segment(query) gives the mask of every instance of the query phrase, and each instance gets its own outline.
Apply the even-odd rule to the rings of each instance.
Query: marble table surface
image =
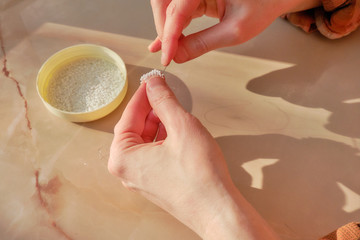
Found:
[[[137,194],[126,190],[117,179],[107,172],[107,161],[114,127],[127,103],[139,84],[139,77],[154,68],[160,68],[160,55],[148,53],[147,46],[156,35],[149,1],[108,0],[104,1],[66,0],[53,1],[37,0],[1,0],[0,7],[1,72],[0,83],[0,239],[87,239],[200,239],[197,235],[168,214]],[[207,127],[222,149],[237,187],[279,234],[284,240],[316,239],[342,225],[360,219],[360,58],[360,31],[337,41],[328,40],[317,34],[307,35],[279,18],[266,31],[245,44],[212,52],[185,64],[172,64],[167,68],[166,79],[184,107],[198,118]],[[105,46],[115,51],[123,58],[128,72],[129,90],[123,103],[111,114],[99,120],[82,124],[69,122],[52,115],[41,102],[36,90],[36,75],[43,62],[56,51],[78,43],[92,43]],[[213,20],[206,18],[195,22],[185,31],[190,32],[214,24]]]

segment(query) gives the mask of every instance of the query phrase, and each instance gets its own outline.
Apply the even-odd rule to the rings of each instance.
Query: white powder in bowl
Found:
[[[61,110],[71,112],[90,112],[98,109],[108,104],[116,98],[124,86],[125,82],[121,71],[115,64],[100,58],[88,57],[73,61],[56,72],[49,81],[47,96],[48,102],[54,107]]]

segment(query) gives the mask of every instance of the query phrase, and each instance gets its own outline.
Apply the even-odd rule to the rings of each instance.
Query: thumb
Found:
[[[233,45],[238,44],[245,41],[245,36],[239,35],[233,23],[223,21],[211,27],[184,37],[179,40],[177,51],[174,57],[174,61],[178,63],[182,63],[190,60],[200,56],[208,52],[219,48]]]
[[[146,81],[146,87],[148,99],[151,106],[153,110],[165,127],[168,134],[169,134],[179,126],[180,122],[183,118],[183,117],[186,112],[176,98],[174,94],[167,84],[163,78],[155,76]]]

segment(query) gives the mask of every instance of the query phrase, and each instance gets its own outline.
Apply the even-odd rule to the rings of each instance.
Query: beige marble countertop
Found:
[[[2,0],[0,4],[1,69],[0,84],[0,239],[87,239],[199,239],[197,235],[168,214],[138,195],[123,188],[120,182],[109,174],[106,166],[113,134],[112,130],[127,103],[139,84],[139,77],[151,69],[160,67],[160,54],[149,54],[147,46],[155,35],[149,1],[108,0],[104,1],[66,0],[53,1],[37,0]],[[360,186],[359,182],[360,162],[360,31],[337,41],[330,41],[317,34],[308,35],[280,20],[276,20],[267,30],[254,39],[242,45],[212,52],[190,62],[180,65],[173,63],[167,68],[166,79],[186,109],[198,117],[214,136],[224,152],[234,181],[244,195],[284,239],[316,239],[342,225],[360,219]],[[36,91],[36,75],[43,62],[57,50],[79,43],[93,43],[103,45],[117,52],[124,60],[128,69],[129,90],[124,102],[114,112],[102,119],[89,123],[77,124],[58,118],[45,109]],[[191,24],[189,32],[214,23],[206,19]]]

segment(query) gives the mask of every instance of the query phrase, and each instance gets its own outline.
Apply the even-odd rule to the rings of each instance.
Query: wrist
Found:
[[[228,219],[228,214],[233,208],[233,199],[232,195],[222,183],[223,182],[218,182],[215,187],[211,183],[211,187],[207,188],[206,185],[203,189],[195,191],[197,194],[189,199],[187,199],[180,204],[183,208],[176,208],[181,211],[172,212],[173,215],[203,238],[203,239],[207,239],[206,234],[208,228],[217,225],[215,222],[220,221],[220,215],[222,220]],[[220,228],[226,227],[226,224]],[[232,218],[232,214],[230,214],[230,218]],[[220,229],[219,225],[216,229]],[[226,211],[223,211],[225,207]]]
[[[243,223],[244,222],[246,226],[246,222],[243,221],[241,211],[239,208],[239,205],[245,205],[238,202],[243,200],[238,198],[234,195],[230,194],[231,195],[223,196],[222,201],[221,207],[217,213],[212,219],[207,219],[207,223],[203,233],[201,237],[205,240],[225,239],[229,240],[236,239],[242,239],[240,236],[241,234],[239,230],[239,226],[244,226]],[[243,239],[248,239],[247,237]]]
[[[218,212],[212,219],[208,220],[206,227],[201,237],[206,240],[225,239],[229,240],[246,239],[260,239],[277,240],[278,238],[276,235],[266,222],[242,195],[235,186],[232,186],[228,194],[222,198],[221,205]]]

